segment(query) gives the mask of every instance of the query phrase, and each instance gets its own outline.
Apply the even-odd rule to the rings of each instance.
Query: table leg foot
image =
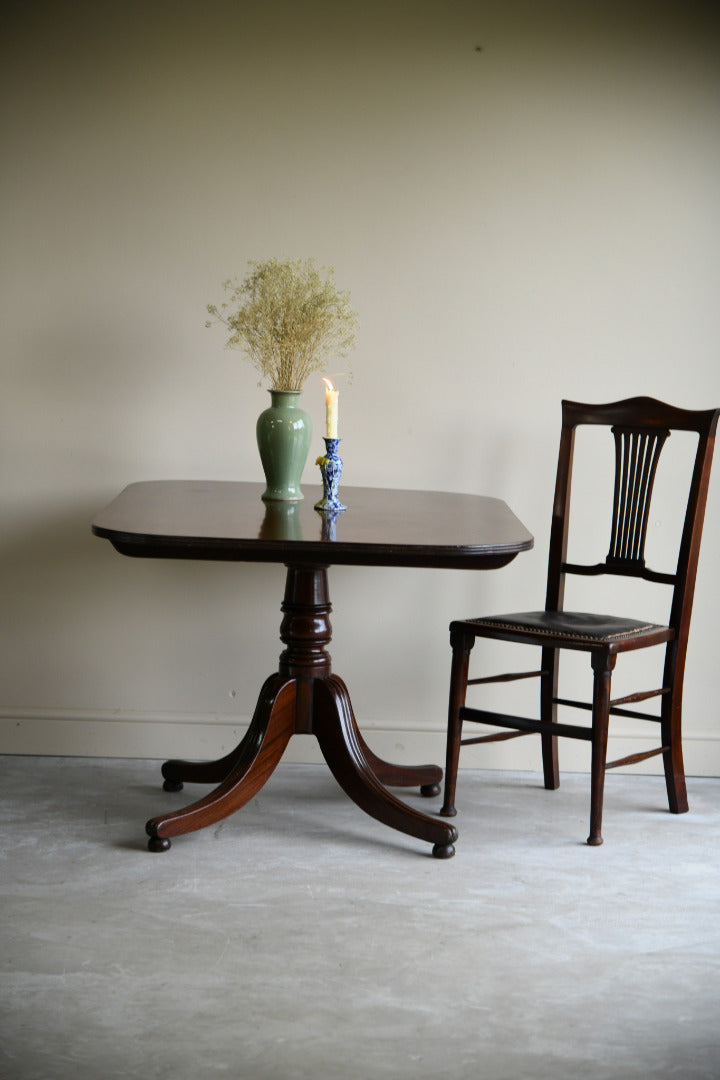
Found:
[[[246,804],[261,788],[275,769],[294,730],[295,714],[295,681],[275,674],[267,680],[263,688],[250,726],[241,746],[243,750],[230,772],[215,790],[189,806],[151,819],[145,826],[150,840],[148,846],[154,852],[167,850],[170,846],[169,838],[200,829],[225,818]]]
[[[437,818],[429,816],[402,802],[384,787],[373,768],[374,755],[366,756],[365,745],[357,726],[347,690],[342,680],[334,675],[316,683],[313,728],[326,761],[342,788],[365,812],[386,825],[434,845],[434,850],[443,850],[444,854],[436,857],[449,857],[454,851],[453,844],[458,835],[455,827]]]
[[[408,787],[419,786],[421,795],[427,797],[437,796],[440,792],[440,785],[443,775],[442,769],[436,765],[407,766],[390,763],[380,758],[371,750],[358,729],[357,736],[357,742],[362,751],[365,760],[382,784],[389,786]]]
[[[455,848],[453,844],[449,844],[443,845],[437,844],[433,846],[432,853],[433,857],[440,859],[447,859],[453,857],[455,854]]]
[[[148,842],[148,850],[153,853],[162,852],[169,850],[171,846],[171,842],[169,839],[156,836],[151,833]],[[149,821],[146,828],[147,832],[153,824]]]
[[[206,783],[219,784],[227,777],[239,760],[241,760],[247,749],[246,742],[249,732],[247,732],[240,743],[229,753],[218,760],[202,761],[168,760],[161,766],[161,773],[164,778],[163,789],[169,792],[176,792],[182,790],[185,783]]]
[[[435,797],[439,795],[441,791],[441,787],[439,783],[434,783],[430,784],[423,784],[420,788],[420,794],[424,797]]]

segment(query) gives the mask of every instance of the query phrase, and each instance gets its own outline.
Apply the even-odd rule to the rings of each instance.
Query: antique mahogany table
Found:
[[[186,807],[152,818],[146,826],[151,852],[167,851],[172,837],[208,826],[236,811],[258,792],[276,767],[292,734],[313,733],[329,766],[342,788],[366,813],[393,828],[432,844],[434,857],[452,857],[457,830],[445,820],[420,812],[397,798],[384,786],[419,786],[423,795],[437,795],[443,771],[436,765],[402,766],[380,760],[367,746],[357,726],[346,685],[331,671],[328,566],[333,565],[479,569],[499,568],[533,545],[532,537],[503,501],[487,497],[436,492],[344,487],[342,495],[348,510],[332,516],[316,512],[314,492],[298,503],[262,502],[260,484],[234,482],[158,481],[131,484],[93,520],[92,529],[124,555],[140,557],[283,563],[287,569],[280,637],[286,648],[280,655],[278,671],[265,681],[249,728],[238,746],[223,758],[209,762],[166,761],[162,768],[165,790],[178,791],[185,782],[217,784],[211,793]]]

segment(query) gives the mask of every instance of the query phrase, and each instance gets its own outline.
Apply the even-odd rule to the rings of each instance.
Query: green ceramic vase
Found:
[[[271,405],[258,416],[256,429],[259,452],[266,479],[266,488],[262,496],[263,500],[292,502],[304,499],[299,483],[308,456],[312,434],[311,418],[298,405],[300,391],[271,390]]]

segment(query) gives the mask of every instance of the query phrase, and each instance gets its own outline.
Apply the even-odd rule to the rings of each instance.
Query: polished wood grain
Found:
[[[260,790],[274,770],[293,734],[314,734],[330,768],[342,788],[366,813],[392,828],[431,844],[435,858],[452,857],[458,830],[440,817],[428,815],[398,799],[386,786],[417,786],[425,797],[439,794],[442,769],[436,765],[406,766],[383,761],[369,749],[360,733],[345,683],[332,672],[328,647],[331,637],[328,567],[334,564],[481,569],[501,567],[532,546],[532,537],[501,499],[448,493],[357,488],[342,489],[348,511],[331,518],[314,510],[313,504],[321,493],[308,490],[301,504],[264,503],[261,499],[262,485],[230,482],[160,481],[131,484],[94,520],[93,533],[109,540],[120,553],[136,557],[281,562],[287,567],[280,636],[284,646],[276,672],[265,681],[249,729],[235,750],[214,762],[165,761],[162,770],[165,790],[178,792],[185,783],[217,784],[213,792],[181,809],[156,816],[147,823],[148,847],[153,853],[169,850],[173,837],[209,826],[241,808]]]
[[[502,566],[533,545],[533,537],[501,499],[443,492],[343,487],[343,499],[349,510],[331,517],[313,510],[322,490],[305,487],[305,498],[299,503],[266,503],[260,498],[264,485],[238,482],[198,481],[149,481],[130,485],[92,521],[94,534],[109,539],[122,554],[150,557],[278,562],[313,563],[319,559],[329,564],[483,569]]]

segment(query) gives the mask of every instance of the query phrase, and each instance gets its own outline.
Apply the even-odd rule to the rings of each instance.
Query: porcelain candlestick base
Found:
[[[338,454],[337,450],[340,439],[324,437],[326,451],[325,456],[316,459],[320,468],[323,485],[323,498],[315,505],[315,509],[324,512],[337,512],[346,510],[346,507],[338,500],[338,488],[344,464]]]

